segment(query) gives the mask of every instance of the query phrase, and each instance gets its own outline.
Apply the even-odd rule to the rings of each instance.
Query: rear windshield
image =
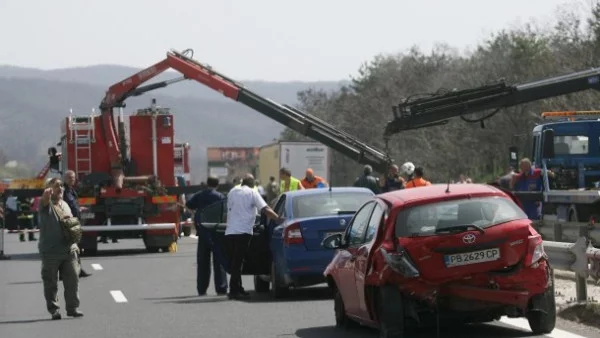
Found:
[[[350,212],[356,212],[364,203],[372,198],[372,194],[364,192],[333,192],[329,193],[320,193],[294,197],[292,202],[293,214],[294,218],[315,217],[333,215],[337,215],[339,211]]]
[[[434,235],[436,231],[442,229],[459,225],[475,225],[485,229],[492,226],[515,220],[528,218],[521,208],[512,201],[508,199],[500,197],[488,197],[484,198],[463,199],[427,204],[414,207],[401,211],[398,215],[396,221],[396,235],[400,237],[421,236],[425,236]]]

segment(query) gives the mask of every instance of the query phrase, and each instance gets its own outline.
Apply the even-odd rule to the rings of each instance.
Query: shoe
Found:
[[[68,312],[67,311],[67,316],[78,318],[79,317],[83,317],[83,313],[77,310],[72,311]]]
[[[204,293],[200,293],[198,294],[201,298],[202,297],[207,295],[205,291]]]
[[[219,296],[227,295],[227,291],[226,290],[224,291],[216,291],[216,294]]]
[[[87,277],[93,275],[90,273],[85,272],[87,271],[81,270],[80,270],[80,272],[79,277],[82,278]]]
[[[58,310],[54,312],[51,316],[52,320],[60,320],[62,317],[59,311]]]
[[[244,290],[243,289],[240,293],[241,295],[246,296],[250,296],[250,293]]]
[[[247,292],[246,294],[242,293],[233,294],[229,293],[228,296],[229,299],[232,300],[239,300],[248,299],[250,295]]]

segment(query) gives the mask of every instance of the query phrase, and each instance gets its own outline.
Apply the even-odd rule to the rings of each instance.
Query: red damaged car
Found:
[[[476,184],[445,184],[396,191],[375,196],[358,210],[344,233],[329,236],[322,241],[323,247],[338,250],[324,273],[334,293],[336,326],[344,327],[353,322],[380,328],[381,337],[404,337],[405,329],[412,326],[429,326],[444,323],[478,323],[498,320],[503,316],[527,318],[532,331],[537,334],[549,333],[555,328],[556,314],[552,271],[543,247],[542,237],[531,227],[531,222],[512,196],[492,186]]]

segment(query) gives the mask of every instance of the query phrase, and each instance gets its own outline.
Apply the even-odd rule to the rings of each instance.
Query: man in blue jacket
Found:
[[[200,217],[204,209],[211,205],[215,206],[222,203],[226,196],[215,190],[219,184],[219,180],[215,177],[209,177],[207,180],[207,189],[201,191],[193,195],[191,199],[186,203],[186,207],[195,212],[195,216],[196,232],[198,237],[197,258],[197,291],[200,296],[206,295],[210,280],[211,270],[210,271],[211,252],[213,257],[214,282],[215,290],[218,295],[225,295],[228,289],[227,276],[223,264],[225,264],[224,257],[222,251],[214,241],[210,232],[202,226]]]

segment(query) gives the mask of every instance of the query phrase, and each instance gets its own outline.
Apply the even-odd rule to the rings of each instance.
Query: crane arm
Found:
[[[318,118],[300,110],[287,105],[280,104],[247,89],[241,84],[186,55],[189,50],[182,52],[172,50],[167,53],[166,59],[110,87],[100,107],[103,115],[103,125],[109,141],[109,158],[115,163],[122,163],[112,116],[112,109],[116,107],[122,107],[124,102],[128,97],[140,95],[148,91],[164,87],[171,83],[186,79],[196,81],[218,92],[231,99],[241,103],[278,122],[301,134],[320,142],[362,164],[372,165],[378,172],[385,172],[391,161],[387,153],[365,144],[351,135],[339,130],[330,124]],[[180,79],[160,82],[140,87],[145,82],[170,68],[177,71],[184,76]]]
[[[502,81],[496,84],[458,91],[417,99],[403,103],[393,108],[394,119],[387,124],[384,135],[389,136],[403,131],[447,123],[450,118],[491,109],[499,109],[539,100],[573,93],[590,89],[600,90],[600,68],[587,70],[518,85],[507,85]]]

